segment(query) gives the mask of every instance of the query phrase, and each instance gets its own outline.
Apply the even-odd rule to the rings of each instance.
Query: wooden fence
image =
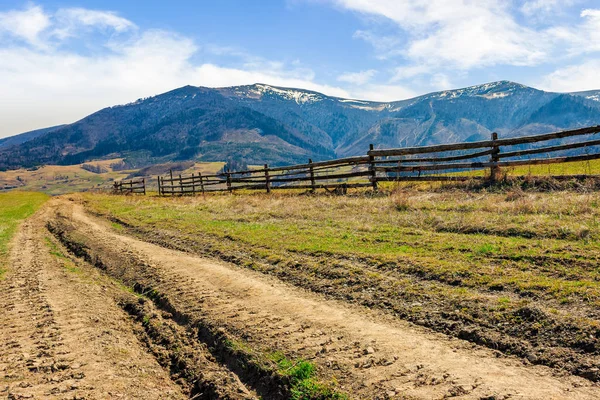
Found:
[[[580,129],[530,136],[500,139],[496,133],[492,134],[491,140],[484,141],[389,149],[374,149],[372,144],[366,155],[326,161],[279,167],[270,167],[266,164],[261,168],[238,171],[227,171],[215,174],[195,174],[184,176],[180,175],[158,176],[158,191],[160,195],[191,195],[209,192],[242,190],[264,190],[268,192],[280,189],[307,189],[313,191],[322,188],[345,192],[348,188],[367,187],[377,190],[379,181],[447,181],[488,180],[493,182],[499,179],[501,168],[531,165],[550,164],[600,159],[600,141],[594,135],[600,132],[600,125]],[[460,173],[474,170],[489,170],[486,176]],[[585,149],[585,154],[567,154],[574,149]],[[568,178],[582,178],[590,175],[576,175]],[[539,153],[546,157],[530,158]],[[542,147],[535,147],[540,142]]]
[[[145,178],[134,180],[135,179],[130,180],[125,180],[117,182],[114,182],[114,192],[122,194],[132,194],[136,193],[145,195],[146,191]]]

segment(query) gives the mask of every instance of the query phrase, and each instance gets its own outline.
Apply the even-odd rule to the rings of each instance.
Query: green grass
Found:
[[[76,274],[80,274],[84,272],[79,268],[66,256],[63,253],[57,244],[54,243],[50,238],[46,237],[44,242],[49,249],[49,253],[60,260],[63,266],[66,270],[68,272]]]
[[[589,262],[600,259],[600,211],[597,206],[600,198],[598,193],[578,194],[531,193],[516,201],[506,199],[506,194],[425,193],[415,192],[404,196],[402,211],[398,211],[397,200],[387,197],[311,197],[250,195],[246,196],[208,196],[202,199],[168,199],[89,196],[98,211],[117,216],[129,224],[171,230],[191,236],[201,233],[246,244],[258,252],[275,257],[282,252],[313,254],[328,254],[366,258],[383,263],[394,263],[396,272],[424,274],[443,281],[460,281],[461,285],[472,288],[484,288],[499,283],[520,291],[533,291],[544,297],[565,297],[600,304],[600,272]]]
[[[50,238],[46,237],[45,242],[46,246],[50,249],[50,254],[58,258],[63,259],[67,259],[67,257],[61,252],[59,248]]]
[[[16,192],[0,193],[0,278],[1,280],[8,267],[8,259],[9,244],[16,231],[17,228],[22,221],[31,215],[49,198],[46,194],[34,192],[24,192],[14,191]]]
[[[124,227],[120,224],[115,222],[111,222],[111,227],[116,230],[119,231],[125,230],[124,229]]]
[[[316,400],[337,399],[341,400],[349,398],[346,395],[338,393],[334,390],[332,385],[328,385],[321,382],[316,378],[316,368],[314,364],[302,359],[293,361],[289,359],[281,352],[273,352],[267,356],[277,367],[278,373],[289,378],[291,385],[291,400]]]
[[[239,340],[227,339],[225,342],[227,347],[233,351],[243,353],[259,364],[262,369],[272,371],[279,375],[288,379],[290,384],[290,391],[291,395],[290,400],[348,400],[347,396],[335,390],[335,383],[327,384],[320,381],[316,373],[316,368],[314,364],[303,359],[289,360],[282,351],[263,352],[256,348],[252,348],[247,342]]]
[[[183,246],[201,254],[220,256],[231,262],[343,300],[389,310],[404,318],[435,329],[458,322],[485,332],[493,327],[494,331],[522,341],[554,346],[557,342],[579,350],[582,345],[578,337],[597,337],[600,327],[597,310],[600,305],[600,196],[598,191],[562,191],[558,192],[482,190],[473,191],[450,189],[428,191],[418,187],[375,196],[364,194],[344,196],[272,194],[210,195],[194,198],[173,198],[85,195],[86,203],[93,211],[123,221],[122,228],[128,232]],[[304,364],[297,372],[290,369],[295,364],[284,358],[275,361],[283,372],[305,374],[311,369]],[[299,397],[315,388],[310,379],[296,379]],[[534,323],[520,315],[527,315],[527,309],[541,309]]]
[[[481,255],[489,255],[494,253],[498,251],[497,247],[491,244],[486,243],[480,246],[476,249],[476,253],[480,254]]]
[[[600,160],[591,160],[589,161],[580,161],[564,163],[542,165],[520,166],[515,167],[501,168],[501,174],[509,176],[540,176],[563,175],[600,175]],[[458,172],[449,174],[450,175],[485,176],[489,174],[489,169],[481,169],[479,170]],[[540,154],[539,158],[543,157]]]

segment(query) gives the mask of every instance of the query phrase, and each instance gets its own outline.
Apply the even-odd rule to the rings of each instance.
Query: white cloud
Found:
[[[454,85],[452,83],[447,75],[443,73],[437,73],[432,76],[430,81],[430,85],[435,88],[445,90],[452,89]]]
[[[600,51],[600,9],[586,9],[581,12],[581,16],[585,21],[583,25],[582,32],[578,33],[580,47],[579,50],[582,52],[593,52]]]
[[[348,72],[338,76],[337,80],[342,82],[346,82],[355,85],[364,85],[371,81],[377,73],[377,71],[373,69],[357,72]]]
[[[136,28],[135,24],[125,18],[119,16],[113,12],[83,9],[84,8],[69,8],[58,10],[54,17],[55,21],[55,28],[51,35],[61,39],[63,39],[77,35],[84,27],[97,29],[98,28],[113,30],[118,33],[124,32]]]
[[[404,52],[402,41],[399,37],[393,36],[381,36],[369,31],[358,30],[354,34],[352,38],[364,40],[373,46],[376,52],[376,57],[381,60],[386,60],[394,57],[401,56]]]
[[[0,13],[0,33],[7,35],[23,40],[36,47],[42,47],[43,43],[39,37],[40,33],[49,27],[51,22],[49,16],[44,13],[41,7],[37,6],[30,6],[24,10],[16,10]]]
[[[532,0],[524,2],[520,9],[522,13],[529,17],[540,17],[541,15],[546,16],[553,14],[560,13],[566,8],[580,2],[582,0]]]
[[[597,72],[600,71],[600,60],[590,60],[577,65],[572,65],[560,68],[550,74],[546,75],[537,85],[544,90],[560,92],[585,91],[595,89],[600,89],[600,74]]]
[[[74,121],[100,108],[129,102],[139,98],[158,94],[187,84],[216,87],[264,82],[275,85],[305,88],[341,97],[350,97],[349,93],[339,88],[315,83],[311,80],[314,74],[303,75],[302,71],[287,70],[282,66],[271,70],[262,68],[250,70],[223,67],[208,63],[196,65],[189,61],[196,49],[192,41],[166,32],[148,31],[133,43],[118,48],[116,52],[103,56],[84,56],[68,52],[47,53],[25,48],[0,48],[0,59],[5,60],[0,66],[0,118],[3,122],[4,135],[13,134],[39,127]]]
[[[384,68],[342,73],[329,85],[316,82],[317,74],[300,61],[284,62],[257,57],[240,48],[199,43],[188,37],[166,31],[141,29],[133,22],[113,12],[78,8],[66,8],[50,12],[33,4],[19,10],[0,12],[0,102],[1,136],[78,119],[102,107],[121,104],[188,84],[213,87],[249,84],[259,82],[282,86],[305,88],[336,96],[381,101],[405,99],[429,91],[453,88],[453,80],[463,83],[468,71],[504,65],[517,66],[554,65],[556,71],[540,79],[539,85],[548,90],[572,91],[600,88],[600,60],[578,61],[578,57],[600,51],[600,9],[582,10],[580,25],[560,25],[539,30],[527,26],[515,15],[526,16],[525,6],[531,12],[545,13],[561,7],[560,1],[536,0],[524,2],[520,10],[514,1],[478,0],[321,0],[335,3],[340,7],[368,16],[368,29],[356,31],[354,37],[372,44]],[[378,30],[382,19],[386,21],[383,35]],[[389,29],[390,20],[399,32]]]
[[[352,0],[334,0],[338,6],[365,14],[383,17],[396,23],[408,35],[408,42],[399,54],[416,64],[443,65],[459,69],[470,69],[500,64],[519,65],[534,65],[545,59],[548,53],[544,41],[540,41],[535,31],[519,25],[511,14],[509,8],[510,2],[501,2],[493,0]],[[362,33],[357,36],[374,43],[378,42],[374,36]],[[393,47],[394,39],[388,36],[382,39]]]
[[[384,102],[395,101],[415,97],[417,93],[408,87],[397,85],[371,84],[353,91],[350,97],[363,100],[367,100]]]
[[[84,28],[105,29],[120,33],[136,27],[134,23],[112,12],[74,8],[59,9],[55,14],[46,13],[42,7],[31,4],[23,10],[13,10],[0,13],[0,32],[15,39],[19,39],[34,47],[48,50],[59,44],[61,40],[74,36]]]
[[[447,90],[453,88],[454,86],[447,74],[442,72],[436,72],[436,70],[429,65],[422,64],[420,65],[411,65],[396,68],[390,81],[395,82],[410,81],[415,86],[421,87],[425,91]]]
[[[1,29],[13,39],[5,40],[0,36],[0,116],[2,123],[0,137],[33,129],[77,120],[103,107],[126,103],[142,97],[152,96],[187,84],[214,87],[247,84],[262,82],[280,86],[305,88],[340,97],[351,97],[350,93],[338,87],[314,83],[315,73],[298,62],[288,64],[250,56],[239,50],[206,46],[206,53],[226,52],[243,60],[234,67],[226,67],[207,62],[197,63],[192,60],[203,48],[188,37],[161,30],[140,30],[131,22],[113,13],[80,9],[62,9],[52,14],[32,5],[24,11],[12,11],[0,14],[0,21],[17,20],[12,26],[0,23]],[[66,39],[84,35],[90,35],[93,42],[100,45],[101,51],[80,53]],[[19,45],[14,44],[14,36],[26,42]],[[88,36],[81,41],[88,42]]]
[[[135,27],[135,24],[113,12],[100,11],[96,10],[91,10],[80,8],[69,8],[71,9],[60,10],[57,14],[57,18],[82,24],[88,26],[98,26],[109,27],[118,32],[121,32]]]
[[[561,57],[571,57],[600,51],[600,9],[585,9],[580,14],[582,21],[576,26],[559,26],[553,27],[547,30],[548,37],[552,40],[555,46],[563,50]]]
[[[394,81],[398,81],[416,77],[417,76],[426,74],[430,73],[432,69],[430,66],[421,64],[423,65],[414,65],[399,67],[395,69],[395,73],[391,80]]]
[[[369,25],[369,30],[358,30],[353,37],[364,40],[373,46],[377,58],[389,61],[394,60],[402,65],[395,69],[390,81],[424,89],[446,89],[452,85],[449,75],[465,77],[467,73],[478,70],[480,74],[493,68],[518,67],[558,66],[576,64],[576,57],[600,52],[600,9],[584,9],[580,14],[580,20],[575,22],[570,18],[565,18],[565,11],[584,1],[580,0],[529,0],[521,2],[493,0],[324,0],[342,9],[370,17],[364,21]],[[588,62],[579,66],[558,68],[557,72],[548,77],[546,86],[566,88],[569,78],[565,71],[579,72],[585,75],[570,78],[576,88],[590,87],[593,80]],[[398,34],[390,34],[390,21],[399,28]]]

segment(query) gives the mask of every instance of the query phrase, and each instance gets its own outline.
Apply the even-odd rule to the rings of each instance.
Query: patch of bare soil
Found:
[[[130,319],[111,299],[111,285],[101,280],[88,279],[73,265],[66,265],[67,261],[49,253],[49,248],[44,237],[46,211],[25,222],[13,243],[9,272],[0,284],[0,378],[0,393],[8,399],[49,398],[85,399],[89,398],[174,399],[186,398],[179,387],[170,380],[168,375],[145,350],[132,331]]]
[[[518,308],[498,308],[501,298],[509,298],[512,303],[529,297],[528,293],[518,293],[504,287],[471,288],[477,295],[471,299],[467,292],[464,296],[448,296],[449,289],[464,286],[461,278],[454,275],[450,277],[436,272],[425,272],[417,266],[406,263],[400,269],[397,262],[383,262],[369,258],[346,257],[327,253],[295,252],[256,247],[230,238],[221,238],[201,233],[193,234],[128,225],[113,217],[108,217],[124,228],[126,232],[142,240],[164,247],[218,259],[269,275],[296,286],[324,295],[328,298],[381,310],[393,316],[439,332],[499,351],[503,354],[520,357],[525,363],[544,365],[600,383],[599,312],[597,308],[583,303],[561,304],[553,298],[540,298]],[[547,266],[551,261],[539,260]],[[595,264],[588,260],[590,269]]]
[[[232,370],[241,371],[250,364],[228,357],[232,354],[221,351],[225,338],[239,340],[264,353],[281,351],[291,358],[309,359],[317,365],[320,379],[335,381],[342,390],[357,398],[424,398],[504,399],[513,398],[540,399],[600,399],[600,388],[589,380],[569,375],[558,376],[556,371],[546,367],[526,365],[517,358],[503,357],[497,352],[415,326],[374,310],[327,299],[270,277],[233,265],[165,248],[113,232],[107,223],[87,215],[80,205],[58,198],[51,203],[58,214],[50,220],[51,231],[72,251],[139,292],[147,293],[164,317],[187,329],[198,329],[196,333],[209,347],[214,357]],[[270,393],[264,398],[280,398],[276,393],[264,391],[274,387],[258,369],[252,380],[251,375],[238,374],[241,380],[259,393]]]
[[[139,399],[256,399],[256,394],[244,386],[235,374],[215,361],[206,347],[192,340],[193,333],[169,319],[163,318],[163,313],[142,297],[135,294],[85,261],[72,256],[46,229],[47,220],[54,213],[53,204],[48,204],[37,214],[23,224],[13,244],[9,271],[0,286],[0,398],[15,399],[44,398],[71,399],[111,399],[116,398]]]

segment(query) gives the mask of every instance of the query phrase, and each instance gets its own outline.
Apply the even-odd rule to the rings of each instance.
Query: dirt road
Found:
[[[213,389],[211,397],[250,398],[260,394],[264,399],[285,397],[275,380],[239,366],[245,362],[231,358],[241,357],[245,350],[253,354],[283,353],[291,359],[308,359],[316,365],[319,379],[333,383],[351,398],[496,399],[600,399],[600,386],[582,378],[565,375],[546,367],[525,365],[521,360],[420,328],[375,311],[326,299],[245,268],[160,247],[119,233],[106,221],[88,215],[81,204],[57,197],[22,227],[13,249],[11,272],[1,284],[0,307],[8,312],[0,314],[0,372],[2,393],[42,396],[86,396],[90,398],[110,397],[115,392],[130,398],[180,398],[190,393],[173,383],[162,353],[170,351],[167,344],[157,351],[157,335],[172,335],[181,339],[202,369],[197,380],[226,388],[222,392]],[[53,233],[74,254],[69,261],[51,255],[43,237],[49,234],[44,225],[48,220]],[[153,299],[150,303],[124,297],[123,289],[115,279]],[[241,351],[227,352],[220,345],[222,337],[239,344]],[[77,262],[78,273],[71,272],[60,263]],[[144,319],[145,333],[140,333],[135,315]],[[152,309],[145,314],[135,306],[136,301]]]
[[[78,234],[89,239],[86,243],[100,254],[124,254],[134,281],[146,287],[158,288],[182,315],[197,315],[263,349],[273,349],[312,360],[321,368],[321,375],[333,377],[345,391],[360,397],[396,397],[439,398],[456,396],[466,398],[599,398],[600,388],[584,379],[568,376],[556,377],[551,369],[524,365],[520,360],[503,357],[492,351],[422,329],[373,311],[328,300],[257,273],[225,263],[159,247],[115,232],[106,222],[89,217],[80,205],[64,201],[55,208],[73,224]]]
[[[113,283],[91,268],[86,270],[81,269],[64,257],[53,255],[45,222],[51,214],[51,208],[45,207],[42,211],[23,224],[13,243],[9,272],[0,285],[0,397],[10,399],[33,398],[82,398],[106,399],[118,397],[146,399],[177,399],[186,398],[183,393],[134,335],[130,319],[115,303],[112,296],[117,289]]]

